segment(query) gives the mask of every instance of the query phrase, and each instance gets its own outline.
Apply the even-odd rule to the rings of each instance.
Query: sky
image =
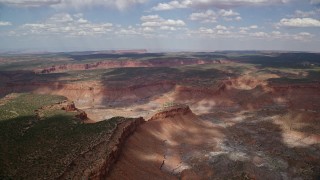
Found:
[[[110,50],[119,49],[146,49],[150,51],[205,51],[228,50],[280,50],[320,52],[320,0],[0,0],[0,52],[15,51],[28,51],[37,52]]]

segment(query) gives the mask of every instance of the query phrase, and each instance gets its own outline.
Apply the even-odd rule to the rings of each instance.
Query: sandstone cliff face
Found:
[[[122,124],[119,125],[116,132],[114,133],[112,138],[109,144],[108,154],[109,152],[109,154],[106,159],[106,162],[101,165],[96,171],[92,171],[89,175],[89,179],[104,179],[111,169],[113,165],[117,160],[126,141],[129,136],[134,133],[137,128],[138,127],[143,123],[146,121],[141,117],[140,117],[131,122]]]
[[[162,67],[179,66],[183,65],[202,64],[213,64],[217,63],[219,64],[224,63],[228,63],[228,61],[224,60],[213,60],[213,61],[197,59],[175,59],[168,61],[169,60],[157,59],[155,60],[136,61],[134,60],[121,60],[123,61],[115,60],[111,60],[101,61],[93,63],[81,64],[68,64],[58,65],[41,69],[35,69],[34,72],[39,73],[48,73],[61,72],[73,70],[79,70],[100,69],[116,68],[125,67]]]
[[[112,180],[125,179],[211,179],[236,179],[264,177],[266,179],[281,179],[285,177],[289,179],[300,178],[313,179],[319,176],[319,162],[318,158],[319,150],[316,148],[310,149],[299,146],[296,148],[283,143],[283,135],[286,135],[290,142],[296,143],[302,139],[307,139],[308,144],[316,144],[320,141],[318,135],[300,137],[296,134],[288,138],[288,132],[282,131],[279,125],[272,123],[271,118],[267,121],[263,118],[265,114],[259,115],[258,118],[254,118],[250,115],[244,118],[244,120],[239,122],[239,117],[245,117],[237,113],[231,116],[230,120],[234,118],[233,123],[227,121],[222,123],[228,123],[228,126],[220,126],[198,119],[187,106],[173,106],[155,114],[150,120],[140,126],[133,135],[129,137],[127,142],[123,148],[122,153],[118,160],[109,173],[106,179]],[[298,113],[284,116],[291,122],[301,112],[297,112]],[[304,119],[315,119],[316,115],[310,112],[308,116],[298,117]],[[313,169],[302,173],[298,172],[296,168],[308,168]],[[301,162],[306,164],[307,167],[301,167]],[[291,137],[297,139],[292,141]]]
[[[127,142],[123,148],[122,153],[118,160],[108,175],[106,179],[175,179],[179,179],[181,173],[186,170],[191,168],[192,164],[196,163],[195,159],[207,148],[211,150],[215,150],[217,142],[216,139],[221,137],[220,128],[207,123],[198,119],[196,115],[192,113],[189,107],[184,105],[174,105],[174,106],[163,109],[146,122],[140,126],[133,135],[129,137]],[[206,179],[200,177],[198,179]]]
[[[136,118],[134,119],[125,121],[117,125],[116,129],[113,132],[110,136],[107,135],[104,140],[97,144],[91,149],[81,154],[75,159],[69,165],[65,172],[58,177],[58,179],[103,179],[108,173],[118,158],[120,154],[122,148],[125,143],[126,139],[135,131],[138,126],[145,122],[143,118]]]
[[[165,108],[163,109],[159,112],[152,116],[149,120],[150,121],[158,119],[163,119],[167,118],[174,117],[177,115],[185,115],[192,112],[189,107],[190,106],[182,105],[176,105],[176,106]]]
[[[30,92],[42,94],[47,94],[62,95],[73,101],[80,108],[90,108],[95,106],[104,107],[120,107],[136,105],[147,103],[150,100],[164,95],[171,98],[179,103],[184,103],[193,104],[203,100],[215,101],[216,106],[227,105],[235,106],[238,104],[245,108],[261,108],[264,106],[270,106],[277,103],[278,99],[282,99],[283,104],[293,106],[297,108],[303,108],[304,104],[309,109],[316,109],[319,107],[314,107],[317,103],[314,95],[319,94],[320,83],[282,84],[269,83],[266,81],[255,80],[254,78],[242,77],[235,79],[229,79],[221,80],[211,87],[199,86],[179,85],[180,83],[173,80],[163,80],[155,82],[148,81],[140,84],[129,82],[107,82],[110,84],[104,84],[99,81],[75,82],[77,83],[63,82],[58,81],[50,83],[22,82],[7,82],[0,90],[0,96],[16,92]],[[252,95],[255,94],[254,99]]]
[[[64,83],[60,82],[50,83],[11,83],[7,84],[4,88],[0,89],[0,95],[3,95],[15,92],[15,93],[30,92],[42,94],[50,94],[61,95],[66,97],[74,101],[77,107],[81,108],[86,107],[90,107],[96,105],[103,105],[110,104],[115,105],[120,104],[134,103],[140,100],[146,99],[169,91],[175,86],[174,82],[165,81],[157,82],[152,82],[147,84],[133,85],[126,85],[117,87],[112,85],[108,86],[105,86],[95,81],[79,83]]]
[[[77,158],[72,162],[62,175],[57,178],[60,179],[105,179],[108,174],[118,159],[121,153],[122,149],[126,142],[127,138],[131,136],[135,132],[137,128],[146,121],[142,118],[137,118],[130,121],[126,121],[119,124],[112,134],[109,139],[106,139],[95,146],[95,147],[88,151],[83,153]],[[170,107],[162,110],[162,111],[155,114],[149,121],[155,121],[163,119],[172,118],[179,116],[193,116],[193,114],[189,107],[184,105],[180,105],[178,106]]]

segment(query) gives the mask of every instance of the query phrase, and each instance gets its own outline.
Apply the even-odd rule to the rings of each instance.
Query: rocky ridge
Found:
[[[213,60],[191,59],[174,59],[170,61],[159,59],[155,60],[136,61],[132,60],[106,60],[93,63],[79,64],[68,64],[56,65],[49,67],[37,69],[34,70],[35,73],[48,73],[63,72],[73,70],[82,70],[103,69],[113,68],[132,67],[161,67],[180,66],[184,65],[203,64],[217,64],[228,63],[228,61],[224,60]]]
[[[89,150],[80,154],[77,158],[72,161],[64,172],[64,173],[59,176],[58,179],[77,179],[81,178],[92,179],[104,179],[108,174],[111,170],[114,164],[118,159],[121,153],[122,149],[125,144],[127,139],[135,132],[137,128],[146,121],[141,117],[130,120],[124,121],[121,123],[119,123],[113,132],[109,137],[105,137],[104,139]],[[176,105],[171,107],[165,108],[160,111],[153,116],[149,121],[164,119],[177,116],[178,115],[185,115],[190,113],[193,114],[189,107],[185,105]],[[90,164],[90,166],[87,165]]]
[[[173,117],[180,114],[181,115],[185,115],[192,112],[189,107],[189,106],[181,104],[177,104],[179,105],[174,105],[171,107],[167,107],[162,109],[157,113],[150,118],[149,121],[152,121],[158,119],[165,119],[171,117]]]
[[[70,163],[66,170],[56,179],[103,179],[110,170],[118,158],[120,154],[122,147],[125,143],[126,139],[135,131],[138,126],[145,122],[143,118],[135,118],[130,120],[126,120],[118,124],[116,128],[112,132],[112,134],[108,134],[97,144],[87,151],[82,153]],[[90,164],[90,166],[87,165]]]

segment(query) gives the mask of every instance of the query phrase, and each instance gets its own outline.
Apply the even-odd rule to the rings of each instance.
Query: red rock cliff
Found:
[[[127,120],[117,125],[116,129],[113,131],[112,135],[108,137],[88,151],[83,153],[76,158],[69,166],[62,175],[61,175],[56,179],[103,179],[112,167],[113,164],[115,163],[119,156],[123,145],[124,145],[126,140],[136,129],[140,125],[145,122],[141,116],[140,118],[136,118],[132,120]]]

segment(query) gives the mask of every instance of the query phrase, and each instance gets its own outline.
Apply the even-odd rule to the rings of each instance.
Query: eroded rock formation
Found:
[[[58,179],[103,179],[107,175],[111,168],[118,158],[125,143],[127,138],[143,123],[145,122],[143,118],[136,118],[134,119],[126,120],[118,124],[116,128],[112,132],[112,134],[106,134],[106,137],[100,139],[103,140],[99,142],[90,149],[82,153],[70,163],[67,169],[60,175]]]
[[[34,72],[39,73],[47,73],[62,72],[74,70],[79,70],[106,69],[111,68],[132,67],[161,67],[180,66],[184,65],[203,64],[216,64],[227,63],[230,61],[224,60],[213,60],[189,59],[173,59],[169,61],[165,59],[157,59],[155,60],[146,60],[142,61],[128,60],[109,60],[101,61],[93,63],[81,64],[71,64],[57,65],[45,68],[39,69],[35,69]]]
[[[220,128],[211,124],[198,120],[196,116],[192,112],[188,106],[180,105],[164,109],[160,112],[156,113],[149,121],[138,127],[136,131],[128,140],[123,149],[122,153],[117,162],[108,175],[106,179],[124,179],[128,178],[133,179],[178,179],[183,171],[191,169],[193,164],[198,162],[199,160],[194,161],[197,156],[207,150],[213,150],[217,148],[217,139],[223,137]]]
[[[59,110],[64,110],[67,112],[76,112],[75,117],[82,121],[88,121],[89,119],[87,116],[86,112],[80,109],[76,108],[74,102],[66,100],[62,101],[52,105],[44,106],[36,110],[35,111],[36,116],[38,119],[42,119],[44,116],[44,112],[48,111]]]

